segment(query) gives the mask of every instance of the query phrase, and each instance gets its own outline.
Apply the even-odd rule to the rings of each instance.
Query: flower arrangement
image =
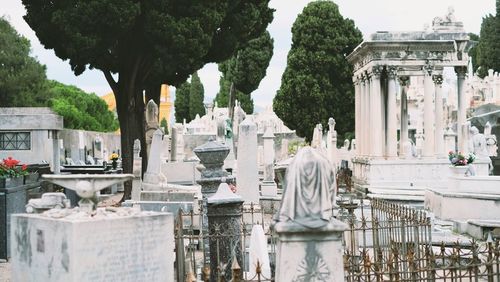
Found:
[[[465,155],[460,152],[449,151],[448,157],[450,161],[453,166],[465,166],[474,162],[475,159],[475,155],[471,153],[470,153],[467,155]]]
[[[119,159],[119,155],[116,153],[112,153],[110,157],[110,160],[113,161],[117,161]]]
[[[27,175],[29,174],[27,170],[27,165],[23,164],[24,165],[19,165],[20,161],[12,158],[13,157],[8,157],[7,159],[3,159],[1,163],[0,164],[0,178],[12,178]]]

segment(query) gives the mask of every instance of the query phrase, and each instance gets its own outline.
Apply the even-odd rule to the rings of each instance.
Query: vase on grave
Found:
[[[466,176],[466,174],[469,169],[469,165],[464,165],[466,166],[450,166],[451,171],[452,175],[452,176],[456,176],[458,177],[462,176]]]

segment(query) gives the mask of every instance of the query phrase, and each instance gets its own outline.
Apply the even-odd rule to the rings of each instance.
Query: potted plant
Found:
[[[8,188],[20,186],[24,185],[24,176],[28,174],[27,167],[26,165],[19,165],[20,161],[12,158],[13,157],[8,157],[7,159],[3,159],[0,165],[0,188]]]
[[[475,155],[471,153],[467,155],[465,155],[460,152],[458,152],[450,151],[448,155],[451,164],[450,168],[452,169],[452,173],[455,175],[460,176],[464,176],[469,169],[469,165],[473,163],[475,159]]]

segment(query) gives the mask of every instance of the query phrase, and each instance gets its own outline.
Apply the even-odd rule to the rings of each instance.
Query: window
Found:
[[[31,137],[30,132],[0,132],[0,150],[30,150],[31,148]]]

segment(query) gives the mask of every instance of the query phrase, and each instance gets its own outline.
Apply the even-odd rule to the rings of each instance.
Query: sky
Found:
[[[456,19],[464,22],[464,26],[467,32],[479,33],[482,18],[490,13],[495,15],[495,0],[360,0],[339,0],[334,2],[339,6],[340,11],[343,16],[354,20],[355,24],[362,32],[365,38],[377,31],[423,30],[425,24],[430,24],[435,16],[445,16],[449,6],[454,6]],[[77,86],[88,92],[93,92],[100,96],[111,92],[110,88],[101,72],[96,70],[88,70],[78,77],[73,74],[68,63],[56,57],[53,51],[45,49],[38,41],[35,34],[22,18],[25,13],[21,0],[1,0],[0,9],[0,16],[5,16],[19,33],[30,39],[32,46],[32,53],[42,64],[46,65],[48,78]],[[270,0],[270,6],[275,9],[274,18],[268,29],[274,40],[274,53],[267,71],[267,75],[261,82],[258,89],[251,94],[257,107],[263,108],[272,104],[272,100],[280,86],[282,74],[286,66],[286,59],[292,41],[291,28],[297,16],[311,0]],[[210,102],[219,90],[219,74],[216,64],[207,64],[199,72],[205,91],[205,100]]]

